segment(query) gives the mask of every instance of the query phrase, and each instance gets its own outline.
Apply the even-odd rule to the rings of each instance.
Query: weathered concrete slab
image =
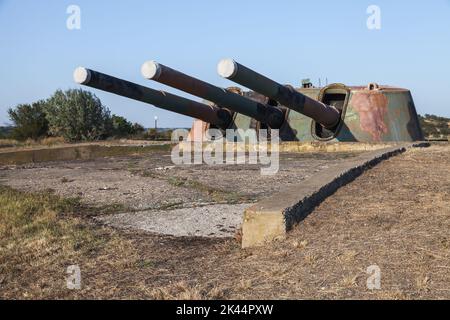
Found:
[[[426,143],[408,144],[402,144],[387,148],[370,152],[364,153],[358,156],[339,163],[329,169],[323,170],[311,177],[297,184],[292,184],[281,190],[277,193],[256,203],[256,204],[245,210],[242,230],[243,234],[242,243],[243,248],[261,245],[267,242],[286,237],[286,232],[305,217],[322,201],[333,193],[340,187],[350,182],[360,175],[364,171],[382,161],[382,160],[403,152],[408,148],[413,147],[422,147],[430,145]]]
[[[149,211],[125,213],[98,217],[98,220],[113,227],[135,229],[141,230],[158,234],[170,235],[179,237],[186,236],[209,237],[232,237],[240,227],[242,220],[242,212],[251,204],[240,204],[232,205],[223,204],[219,205],[214,205],[198,207],[177,209],[168,211]]]
[[[0,182],[16,189],[33,192],[52,190],[57,194],[64,197],[79,197],[83,202],[93,206],[115,205],[124,207],[123,212],[150,210],[156,211],[170,209],[199,207],[204,205],[221,204],[254,203],[277,192],[284,186],[298,182],[359,154],[360,152],[280,153],[280,170],[276,175],[269,177],[260,175],[261,165],[242,164],[238,165],[173,165],[169,151],[154,151],[145,154],[85,160],[59,161],[10,166],[0,166]]]

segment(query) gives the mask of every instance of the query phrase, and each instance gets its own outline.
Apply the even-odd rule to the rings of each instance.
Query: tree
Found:
[[[134,123],[132,126],[132,134],[134,135],[141,134],[145,132],[145,128],[140,124],[138,123]]]
[[[128,121],[123,117],[115,115],[112,115],[111,122],[112,120],[112,131],[110,135],[117,137],[124,137],[141,133],[145,130],[141,124],[135,123],[134,124]]]
[[[35,140],[48,135],[48,122],[46,118],[45,110],[46,102],[42,100],[31,104],[21,104],[17,106],[13,109],[12,108],[8,109],[8,113],[11,120],[14,124],[14,127],[12,131],[12,137],[19,140],[24,140],[30,138]]]
[[[121,137],[129,135],[131,131],[132,124],[129,122],[123,117],[115,115],[112,115],[112,135],[115,136]]]
[[[45,109],[46,115],[49,125],[49,131],[52,135],[61,136],[70,141],[89,141],[102,139],[106,137],[111,131],[112,126],[110,112],[101,102],[100,99],[90,92],[79,89],[71,89],[64,92],[60,90],[56,91],[52,97],[48,101]]]

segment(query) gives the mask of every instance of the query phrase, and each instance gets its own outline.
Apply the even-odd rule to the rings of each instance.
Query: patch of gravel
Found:
[[[100,216],[96,218],[100,222],[117,228],[134,229],[142,230],[148,232],[181,237],[185,236],[208,237],[220,238],[229,237],[233,237],[236,232],[240,227],[244,210],[252,204],[239,204],[233,205],[219,204],[199,207],[160,211],[146,211]]]
[[[95,169],[80,165],[71,168],[57,167],[44,167],[10,171],[5,173],[15,173],[7,178],[6,184],[14,188],[27,191],[39,191],[51,188],[57,194],[64,197],[79,197],[86,203],[93,205],[101,205],[120,204],[127,208],[135,210],[156,209],[160,207],[168,207],[179,204],[200,202],[210,200],[196,189],[187,193],[161,179],[152,179],[133,174],[127,170]]]

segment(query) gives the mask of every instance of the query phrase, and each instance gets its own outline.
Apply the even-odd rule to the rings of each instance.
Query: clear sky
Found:
[[[78,87],[72,80],[73,70],[78,66],[83,66],[155,88],[160,88],[183,95],[175,90],[144,80],[140,74],[140,67],[143,62],[153,59],[217,85],[229,87],[232,83],[219,77],[216,71],[217,62],[223,58],[232,58],[280,82],[299,85],[302,78],[311,78],[316,85],[319,78],[351,85],[359,85],[375,82],[409,88],[412,92],[418,112],[450,116],[450,0],[419,1],[393,0],[352,0],[268,1],[258,0],[196,1],[152,0],[142,1],[70,0],[0,0],[0,126],[9,122],[6,111],[9,107],[49,97],[57,88],[65,89]],[[149,127],[158,115],[161,127],[190,126],[191,119],[144,104],[99,91],[92,90],[112,112]],[[81,30],[70,30],[66,27],[67,7],[73,3],[81,8]],[[381,10],[381,30],[368,30],[366,23],[369,16],[366,11],[369,5],[378,5]]]

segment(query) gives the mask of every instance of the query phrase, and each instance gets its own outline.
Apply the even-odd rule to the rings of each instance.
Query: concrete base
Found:
[[[300,142],[296,141],[290,142],[283,141],[278,144],[278,152],[282,153],[286,152],[289,153],[293,152],[306,153],[311,152],[315,153],[320,152],[363,152],[389,148],[395,146],[399,146],[399,143],[393,142],[374,143],[346,142],[326,142],[326,143],[317,141],[305,142]],[[223,149],[236,152],[237,151],[245,152],[259,150],[265,151],[266,150],[273,150],[271,144],[252,144],[240,142],[228,142],[223,144]],[[178,144],[179,150],[194,150],[195,144],[192,142],[182,142]],[[204,149],[211,145],[216,144],[209,142],[197,142],[196,147]]]
[[[285,238],[287,231],[310,214],[315,207],[326,198],[335,192],[340,187],[352,181],[366,170],[382,161],[383,160],[401,153],[412,147],[425,147],[430,145],[427,143],[406,144],[406,143],[366,153],[330,168],[321,172],[300,184],[291,185],[282,190],[278,193],[259,202],[245,210],[242,231],[242,247],[245,248],[262,245],[267,242],[279,239]]]
[[[151,152],[155,150],[171,150],[172,143],[160,142],[162,143],[150,143],[145,141],[140,144],[134,144],[137,142],[127,142],[123,144],[91,143],[57,146],[30,148],[21,149],[13,148],[6,148],[6,150],[0,150],[0,165],[21,165],[31,163],[36,163],[56,161],[88,160],[106,157],[131,155],[142,154],[147,152]]]
[[[229,238],[235,235],[242,222],[242,211],[251,204],[218,204],[195,207],[188,207],[171,210],[148,210],[137,212],[132,212],[109,215],[103,215],[96,217],[96,220],[108,225],[118,228],[133,230],[142,230],[150,233],[168,235],[178,237]]]

